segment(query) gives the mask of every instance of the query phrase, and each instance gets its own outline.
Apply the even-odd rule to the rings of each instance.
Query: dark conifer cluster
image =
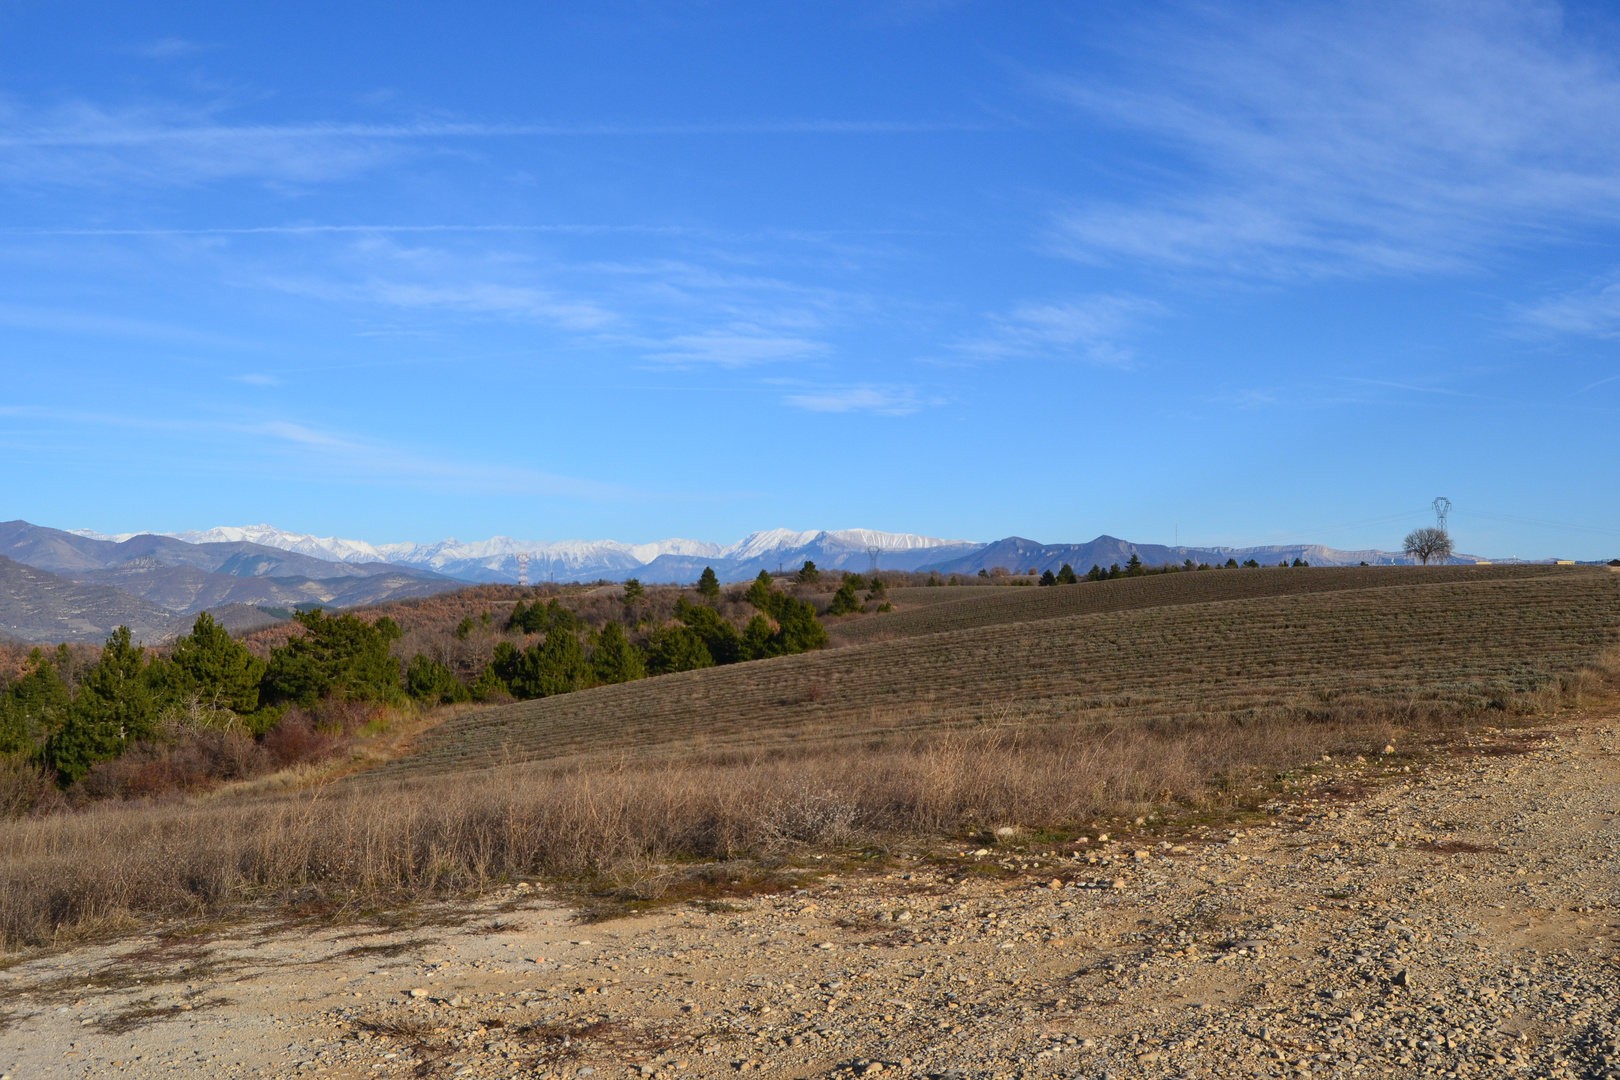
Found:
[[[101,762],[117,760],[132,749],[170,740],[178,728],[207,729],[262,743],[294,711],[299,724],[311,726],[313,715],[342,702],[391,705],[539,698],[658,675],[820,649],[829,641],[813,605],[777,589],[764,571],[742,596],[756,612],[741,630],[716,609],[722,594],[716,574],[707,568],[697,584],[698,604],[681,596],[667,625],[637,624],[639,644],[618,620],[595,629],[557,598],[516,603],[499,630],[540,638],[526,648],[502,639],[475,678],[465,681],[446,663],[417,651],[404,665],[392,652],[403,631],[389,616],[368,621],[349,613],[331,617],[318,609],[294,614],[299,632],[261,659],[204,613],[166,656],[141,647],[122,626],[109,637],[96,662],[71,679],[70,649],[34,650],[17,678],[0,687],[0,756],[54,775],[63,787],[79,782]],[[487,613],[462,618],[451,634],[459,642],[497,627]],[[626,620],[635,623],[646,589],[633,579],[623,587]],[[800,580],[814,580],[813,565]],[[870,595],[883,595],[879,581]]]
[[[400,628],[386,616],[371,623],[351,615],[332,617],[316,610],[295,615],[303,632],[272,652],[268,662],[254,655],[204,612],[165,658],[134,644],[129,629],[122,626],[107,639],[98,660],[70,687],[64,674],[69,656],[65,646],[52,655],[35,648],[25,673],[0,692],[0,754],[26,756],[54,772],[64,785],[80,780],[100,761],[117,758],[134,745],[153,741],[167,721],[261,737],[282,721],[290,706],[308,710],[324,700],[399,703],[407,693],[389,646],[400,637]],[[413,663],[414,682],[420,686],[434,676]]]

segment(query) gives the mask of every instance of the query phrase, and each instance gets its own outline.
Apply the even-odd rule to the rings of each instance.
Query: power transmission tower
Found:
[[[869,556],[869,574],[877,574],[878,568],[879,557],[882,551],[881,547],[875,546],[870,546],[866,549]]]
[[[1447,530],[1447,522],[1452,503],[1448,498],[1442,496],[1434,498],[1432,506],[1436,516],[1438,530],[1443,532]]]
[[[528,565],[530,557],[529,553],[516,553],[519,566],[518,585],[527,587],[528,583]]]

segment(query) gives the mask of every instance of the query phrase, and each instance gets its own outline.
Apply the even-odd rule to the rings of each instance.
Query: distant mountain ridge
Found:
[[[466,582],[517,581],[520,553],[528,553],[530,581],[618,579],[635,576],[658,582],[695,580],[706,565],[733,579],[809,559],[833,568],[868,568],[870,547],[880,548],[885,569],[912,569],[922,560],[960,556],[984,545],[978,543],[864,529],[797,531],[780,528],[752,533],[732,545],[676,538],[636,545],[612,540],[543,542],[500,536],[468,543],[452,539],[426,544],[411,542],[374,544],[363,541],[288,532],[269,525],[219,527],[159,535],[181,542],[209,546],[225,543],[246,543],[353,566],[384,562],[438,573]],[[104,543],[130,542],[137,534],[109,535],[74,529],[73,536]]]
[[[348,607],[460,588],[465,583],[427,569],[380,562],[350,563],[237,540],[198,544],[155,534],[134,534],[121,538],[52,529],[22,521],[0,522],[0,554],[22,564],[85,584],[111,587],[167,610],[169,617],[232,605],[293,606],[307,604]]]
[[[761,570],[793,569],[808,560],[830,570],[868,570],[874,548],[882,569],[975,574],[999,566],[1014,572],[1057,570],[1066,562],[1079,571],[1128,561],[1133,554],[1149,565],[1253,559],[1268,564],[1300,558],[1314,565],[1399,564],[1409,561],[1403,554],[1375,550],[1341,551],[1317,544],[1246,547],[1203,547],[1138,544],[1105,535],[1081,544],[1045,544],[1016,536],[988,543],[861,529],[799,531],[781,528],[754,532],[731,545],[677,538],[639,544],[608,540],[530,541],[501,536],[471,543],[450,539],[428,544],[412,542],[374,544],[365,541],[290,532],[265,524],[163,534],[177,541],[206,546],[242,542],[350,566],[391,565],[429,571],[465,582],[518,581],[520,552],[529,555],[528,574],[530,582],[640,578],[647,581],[689,583],[711,566],[723,580],[736,581],[756,576]],[[134,536],[107,536],[81,531],[72,534],[101,541],[129,541]],[[1458,555],[1454,562],[1481,562],[1475,556]]]
[[[129,626],[136,638],[151,643],[167,638],[175,618],[174,613],[110,586],[83,583],[0,556],[0,636],[24,642],[59,642],[100,641],[119,625]]]
[[[1083,575],[1094,565],[1106,569],[1115,564],[1126,565],[1133,554],[1150,566],[1185,563],[1218,565],[1235,558],[1239,563],[1252,559],[1266,566],[1299,559],[1314,566],[1377,565],[1406,565],[1413,561],[1403,554],[1375,550],[1343,551],[1320,545],[1273,545],[1253,547],[1199,547],[1138,544],[1105,535],[1086,543],[1049,545],[1013,536],[984,546],[965,557],[923,567],[943,573],[976,573],[981,569],[1003,568],[1013,573],[1055,571],[1066,563]],[[1456,555],[1453,563],[1473,563],[1487,561],[1471,555]]]
[[[884,569],[971,575],[998,568],[1017,574],[1057,570],[1066,563],[1082,575],[1093,565],[1127,564],[1133,555],[1150,565],[1256,560],[1269,565],[1301,559],[1315,566],[1406,563],[1402,555],[1377,550],[1341,551],[1319,545],[1279,545],[1243,548],[1142,545],[1105,535],[1081,544],[1046,544],[1016,536],[986,543],[860,529],[799,531],[778,529],[755,532],[730,545],[674,538],[644,545],[605,541],[528,542],[500,536],[485,541],[381,544],[287,532],[270,526],[224,527],[183,533],[104,535],[85,530],[65,531],[14,521],[0,523],[0,635],[30,641],[97,640],[121,623],[151,644],[184,632],[197,612],[209,610],[238,629],[268,618],[262,609],[300,606],[353,607],[456,589],[473,582],[516,582],[519,552],[530,553],[530,582],[641,579],[648,582],[690,584],[709,566],[725,581],[744,581],[763,571],[793,571],[809,560],[826,571]],[[1453,562],[1477,562],[1474,556],[1458,555]]]

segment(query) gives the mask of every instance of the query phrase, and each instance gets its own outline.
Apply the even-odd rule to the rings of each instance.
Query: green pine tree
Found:
[[[1128,577],[1136,577],[1143,576],[1146,572],[1143,564],[1137,554],[1133,552],[1126,566],[1125,575]]]
[[[718,601],[720,594],[720,585],[717,576],[711,567],[706,566],[697,583],[697,590],[700,596],[712,603]]]
[[[96,762],[117,757],[132,743],[149,739],[155,734],[159,708],[148,679],[145,650],[132,643],[129,628],[120,626],[107,640],[99,662],[85,674],[62,727],[52,734],[45,747],[46,762],[68,784],[82,778]]]
[[[260,684],[268,665],[234,638],[207,613],[203,611],[195,620],[191,633],[176,643],[167,664],[158,669],[165,678],[164,696],[170,701],[185,701],[193,698],[214,710],[227,710],[240,718],[255,713],[259,706]]]
[[[589,685],[591,672],[578,636],[574,631],[561,628],[548,632],[543,643],[530,647],[522,653],[514,677],[506,680],[514,696],[521,698],[536,698],[568,693]]]
[[[763,614],[755,614],[748,623],[742,635],[740,652],[743,659],[752,660],[762,659],[775,655],[774,630],[769,620]]]
[[[585,625],[575,612],[561,603],[559,599],[553,597],[542,611],[537,603],[531,610],[531,632],[549,633],[558,630],[577,634]]]
[[[69,689],[57,666],[37,647],[30,652],[25,673],[10,684],[0,696],[0,754],[36,753],[49,736],[66,722],[71,700]]]
[[[623,603],[627,606],[633,606],[641,602],[644,597],[645,591],[643,584],[636,578],[629,578],[623,583]]]
[[[596,639],[591,658],[592,672],[597,683],[612,684],[636,680],[645,677],[647,673],[646,661],[641,651],[630,641],[619,623],[609,621]]]
[[[526,631],[526,621],[528,614],[528,608],[520,598],[515,604],[503,628],[506,632],[521,631]]]
[[[723,618],[715,609],[707,606],[688,604],[683,597],[677,600],[676,617],[694,631],[703,642],[715,664],[724,665],[736,662],[742,658],[741,639],[734,626]]]
[[[447,704],[469,700],[472,695],[449,667],[418,652],[407,665],[405,676],[407,692],[412,698],[430,704]]]
[[[1058,582],[1057,576],[1049,568],[1041,574],[1038,583],[1039,586],[1055,586]]]
[[[776,609],[772,614],[779,626],[775,638],[777,655],[789,655],[823,648],[828,644],[829,638],[826,630],[817,617],[814,605],[783,594],[778,594]]]
[[[656,629],[650,636],[648,649],[647,668],[649,675],[659,675],[714,666],[714,659],[701,639],[691,628],[684,625],[675,625]]]
[[[494,661],[486,664],[471,688],[470,693],[472,700],[480,702],[510,698],[511,692],[508,683],[497,673]],[[504,642],[499,644],[512,648],[509,644]],[[497,653],[501,646],[497,645]]]
[[[861,604],[857,594],[857,589],[854,577],[846,577],[834,596],[827,613],[836,616],[840,616],[860,611]]]
[[[758,610],[768,613],[773,595],[773,581],[768,571],[762,569],[745,594],[747,601]]]
[[[1064,562],[1056,577],[1057,583],[1061,585],[1075,584],[1078,580],[1078,576],[1070,564]]]
[[[802,584],[813,584],[819,581],[820,572],[813,561],[807,560],[796,576],[797,581]]]
[[[403,634],[397,624],[387,616],[369,623],[351,614],[328,618],[319,608],[294,615],[304,633],[289,640],[285,646],[273,650],[260,693],[270,704],[291,703],[310,709],[323,697],[332,696],[351,701],[398,702],[404,698],[398,661],[390,655],[390,645]]]

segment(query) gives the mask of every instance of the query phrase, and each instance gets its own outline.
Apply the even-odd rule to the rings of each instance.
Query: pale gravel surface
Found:
[[[1620,739],[1604,720],[1544,733],[1538,742],[1496,733],[1476,740],[1475,752],[1407,775],[1380,763],[1323,763],[1317,783],[1365,781],[1365,796],[1276,806],[1270,822],[1240,833],[1091,842],[1057,858],[1012,841],[961,860],[996,878],[904,856],[881,872],[827,879],[802,892],[743,900],[731,911],[685,906],[591,926],[541,893],[525,890],[431,913],[414,928],[233,926],[193,939],[129,941],[35,957],[0,974],[0,1070],[13,1078],[82,1076],[571,1077],[882,1074],[979,1077],[1384,1076],[1613,1076],[1620,997],[1610,910],[1620,838]]]

